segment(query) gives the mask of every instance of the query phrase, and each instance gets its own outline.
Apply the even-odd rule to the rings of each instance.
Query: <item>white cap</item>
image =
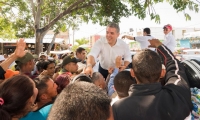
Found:
[[[43,55],[47,57],[47,53],[46,52],[42,52],[39,54],[39,58],[40,57]]]
[[[4,61],[5,59],[3,55],[0,55],[0,61]]]

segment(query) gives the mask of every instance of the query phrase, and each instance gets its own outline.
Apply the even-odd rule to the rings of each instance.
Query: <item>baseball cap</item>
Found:
[[[47,53],[46,52],[42,52],[39,54],[39,58],[40,57],[43,55],[47,57]]]
[[[167,28],[168,29],[171,31],[172,30],[172,26],[169,24],[168,24],[164,26],[163,29]]]
[[[76,63],[81,61],[77,59],[73,56],[75,55],[69,55],[67,56],[63,59],[62,66],[64,66],[70,63],[71,62],[72,62]]]
[[[0,55],[0,61],[4,61],[5,59],[3,55]]]
[[[31,53],[27,52],[23,57],[19,58],[15,61],[16,63],[19,62],[24,63],[22,64],[26,63],[31,60],[34,59],[33,55]]]
[[[15,75],[18,75],[19,73],[19,71],[14,71],[10,69],[7,69],[5,74],[4,75],[5,79],[7,79]]]

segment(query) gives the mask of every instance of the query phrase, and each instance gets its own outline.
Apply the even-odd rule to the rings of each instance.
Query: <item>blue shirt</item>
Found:
[[[52,104],[50,104],[36,111],[32,112],[29,113],[29,114],[19,120],[46,120],[50,111],[50,110],[52,106]]]
[[[119,70],[118,68],[115,68],[113,72],[110,76],[110,80],[109,80],[108,84],[107,88],[108,86],[108,95],[109,97],[115,92],[113,87],[114,85],[114,79],[117,74],[118,74]]]

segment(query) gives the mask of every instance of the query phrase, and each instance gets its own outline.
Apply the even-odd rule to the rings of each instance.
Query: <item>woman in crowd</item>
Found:
[[[57,89],[58,95],[70,82],[70,77],[66,74],[62,74],[60,75],[56,78],[55,82],[57,85],[58,86]]]
[[[17,120],[22,117],[26,115],[28,113],[34,108],[35,104],[34,104],[38,91],[34,83],[29,77],[22,75],[16,75],[18,76],[13,76],[13,77],[8,79],[0,84],[0,119],[3,120]]]

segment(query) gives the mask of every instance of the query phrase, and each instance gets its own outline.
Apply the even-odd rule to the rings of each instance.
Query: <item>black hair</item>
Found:
[[[34,84],[30,78],[24,75],[16,75],[4,81],[0,84],[0,98],[3,99],[4,104],[0,105],[0,119],[3,120],[11,120],[12,118],[13,117],[19,115],[25,115],[29,112],[31,111],[26,108],[28,101],[34,93],[33,88],[34,90]]]
[[[144,28],[143,31],[144,32],[148,33],[146,34],[151,34],[151,32],[150,28]]]
[[[92,81],[91,77],[88,76],[84,74],[80,74],[78,75],[75,77],[74,77],[72,82],[76,82],[83,81],[87,82],[92,83]]]
[[[162,67],[161,60],[158,54],[155,52],[151,50],[147,49],[146,49],[134,55],[132,63],[133,67],[132,67],[135,74],[136,79],[141,83],[153,83],[158,82],[161,74]]]
[[[80,53],[85,50],[84,48],[80,47],[78,48],[77,48],[75,53],[76,53],[77,56],[77,53]]]
[[[47,120],[107,120],[110,116],[110,104],[111,100],[107,95],[102,89],[97,87],[92,83],[85,82],[81,81],[82,82],[77,82],[70,84],[65,88],[63,90],[57,98],[52,107]]]
[[[114,86],[117,93],[120,98],[127,97],[128,95],[129,88],[131,84],[136,84],[136,80],[131,76],[130,71],[122,71],[120,72],[115,76],[114,81]]]

